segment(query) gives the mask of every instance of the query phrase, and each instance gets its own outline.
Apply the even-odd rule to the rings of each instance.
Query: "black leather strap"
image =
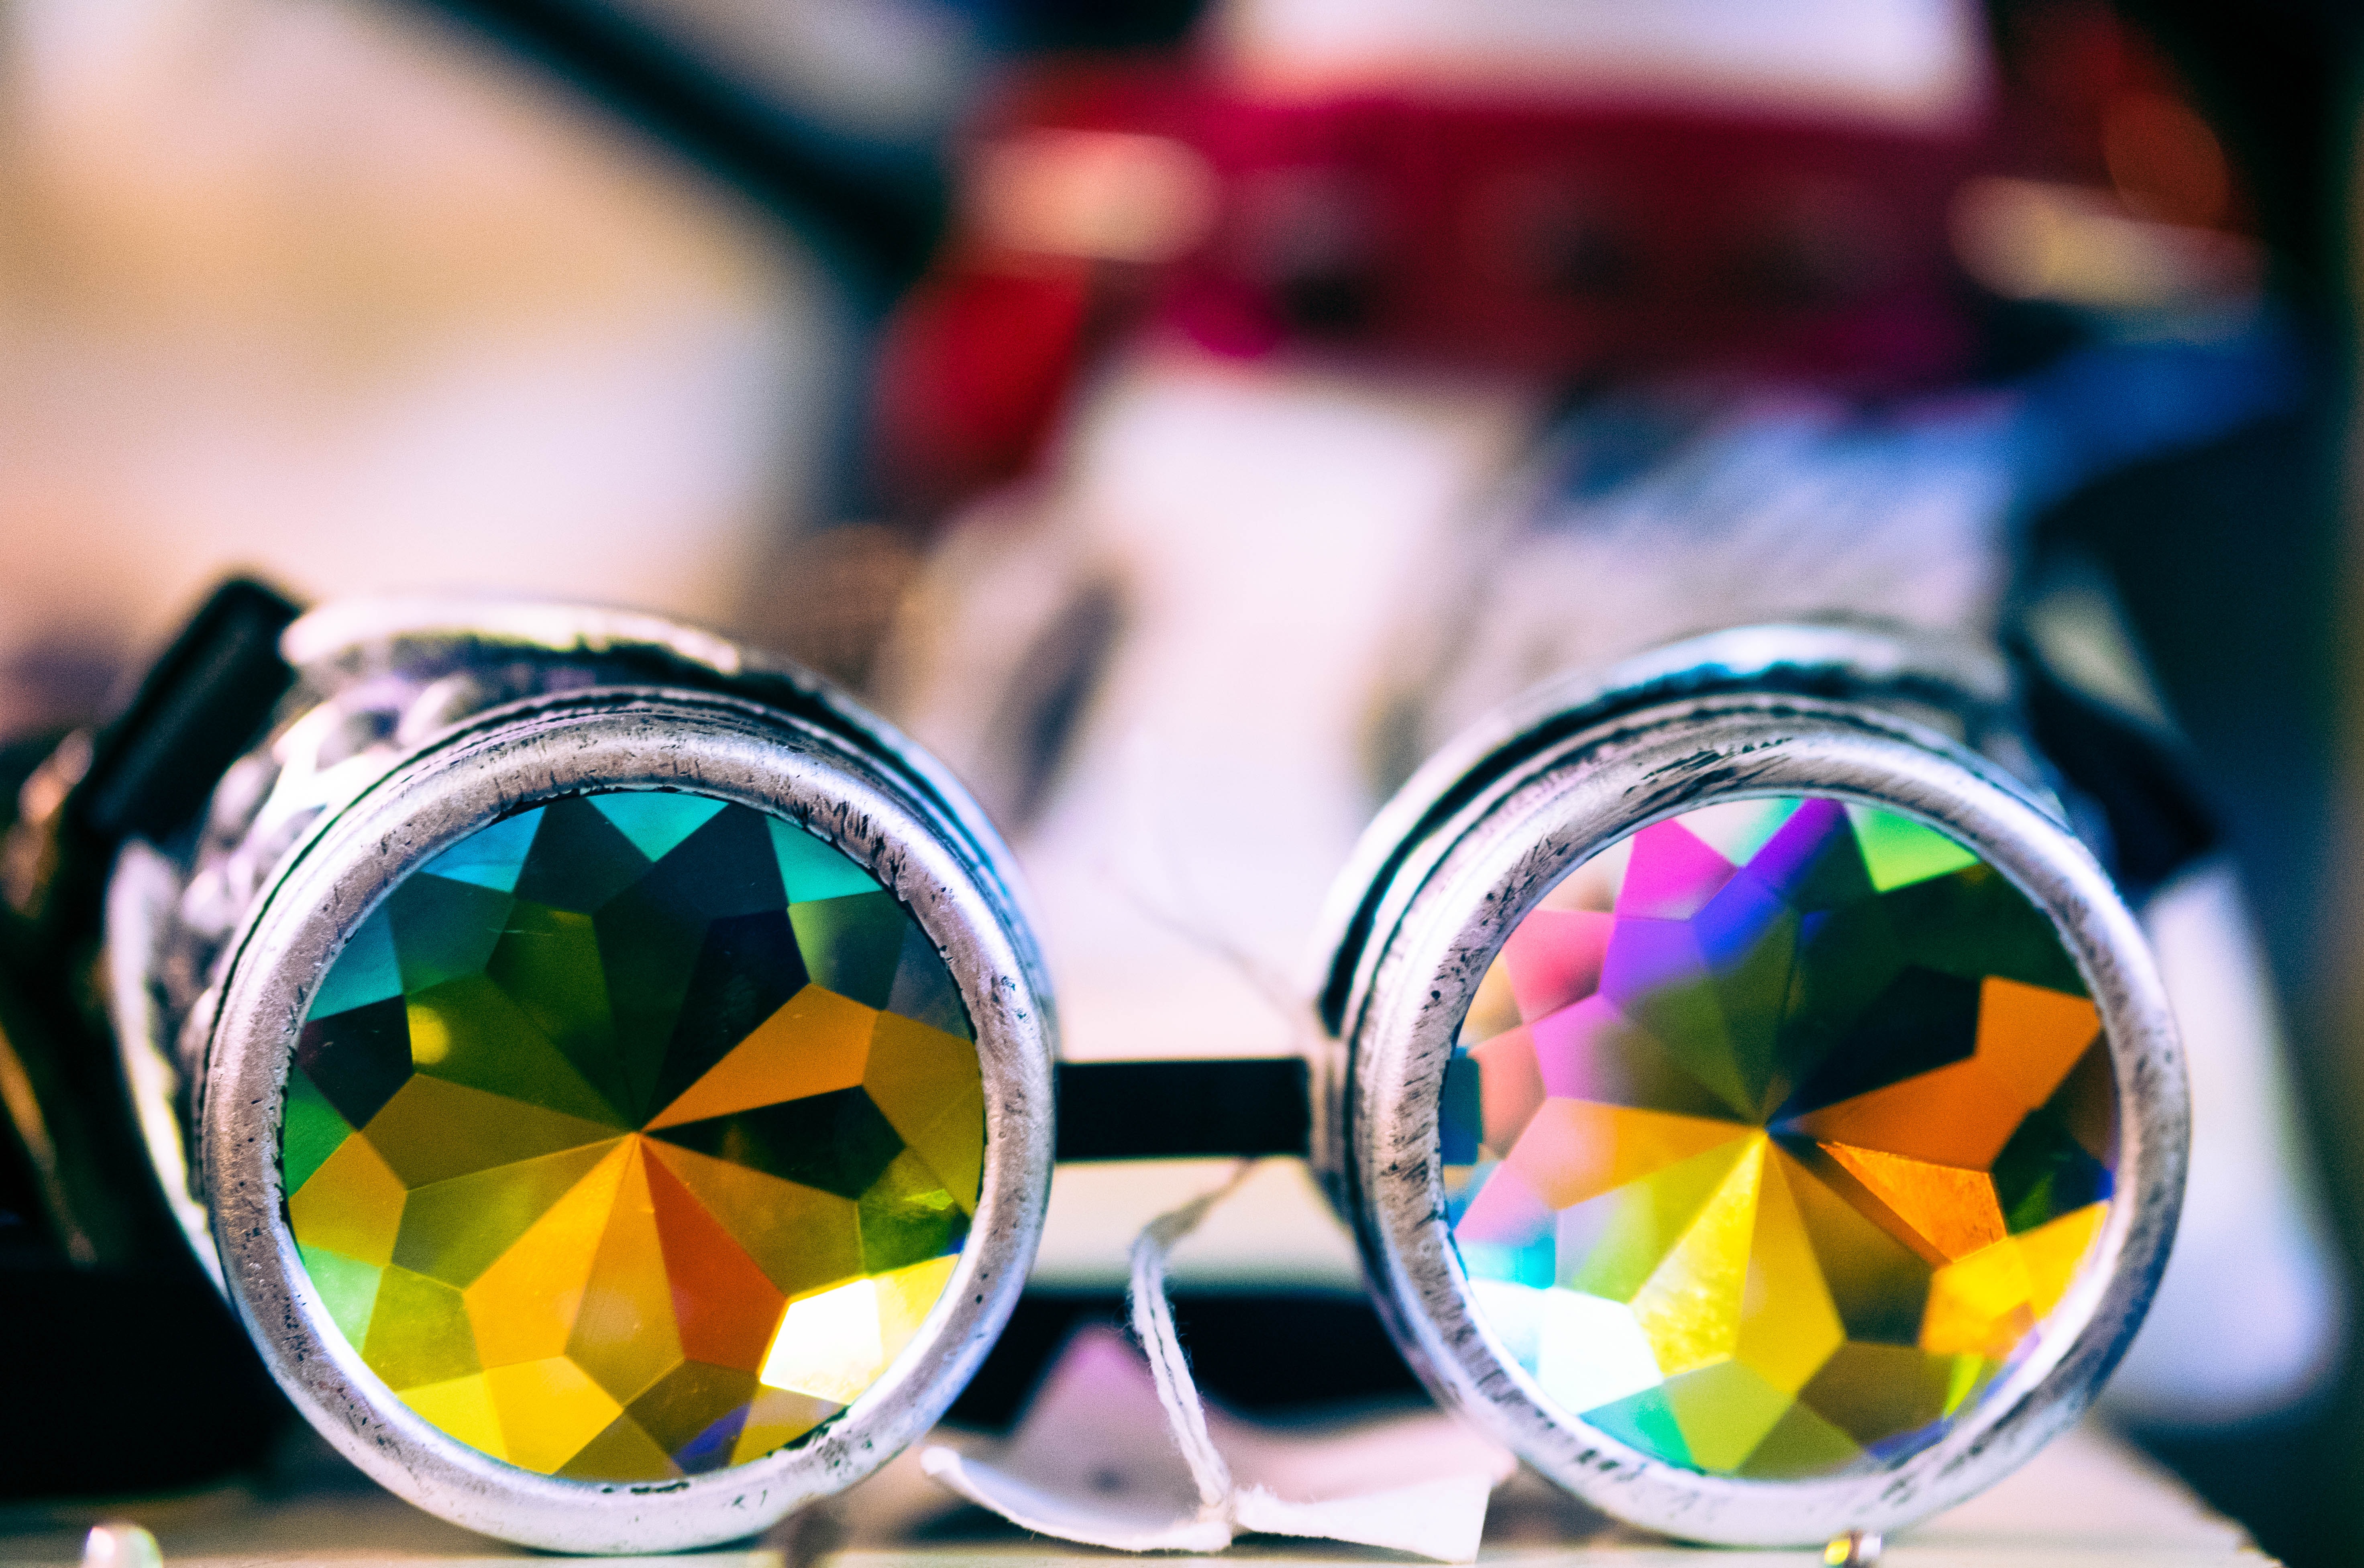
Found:
[[[2181,870],[2219,848],[2224,838],[2216,815],[2196,781],[2192,766],[2175,737],[2073,686],[2053,673],[2042,660],[2020,651],[2021,698],[2033,740],[2069,788],[2082,795],[2098,815],[2108,841],[2091,845],[2128,898],[2138,902]]]
[[[1063,1162],[1146,1158],[1302,1156],[1308,1153],[1311,1112],[1307,1063],[1299,1058],[1269,1059],[1065,1062],[1058,1068],[1057,1158]]]
[[[76,828],[110,845],[132,837],[164,839],[194,819],[228,768],[251,743],[296,678],[277,648],[281,632],[301,612],[295,603],[256,581],[234,578],[217,588],[142,680],[130,704],[97,735],[90,765],[69,806]]]

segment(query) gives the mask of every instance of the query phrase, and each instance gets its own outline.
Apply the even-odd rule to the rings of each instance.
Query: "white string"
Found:
[[[1211,1441],[1203,1407],[1176,1329],[1166,1288],[1167,1263],[1173,1248],[1194,1229],[1218,1203],[1236,1190],[1254,1168],[1254,1161],[1242,1161],[1223,1184],[1153,1220],[1132,1244],[1128,1303],[1131,1324],[1149,1362],[1160,1402],[1166,1413],[1170,1429],[1197,1485],[1203,1515],[1218,1515],[1229,1520],[1235,1489],[1228,1465]]]
[[[1291,1501],[1271,1489],[1276,1476],[1295,1467],[1250,1451],[1250,1485],[1243,1486],[1216,1446],[1176,1331],[1165,1285],[1171,1251],[1251,1174],[1256,1162],[1244,1160],[1221,1186],[1151,1221],[1135,1240],[1131,1259],[1129,1317],[1169,1433],[1198,1493],[1195,1510],[1176,1516],[1170,1469],[1158,1469],[1128,1496],[1104,1496],[1076,1485],[1079,1459],[1074,1440],[1034,1440],[1025,1435],[1038,1420],[1067,1419],[1076,1399],[1117,1398],[1123,1407],[1111,1422],[1083,1416],[1103,1442],[1154,1441],[1135,1373],[1102,1366],[1093,1374],[1108,1386],[1062,1385],[1044,1398],[1067,1401],[1057,1418],[1045,1407],[1030,1415],[1006,1462],[937,1445],[922,1451],[921,1469],[944,1486],[1033,1532],[1128,1551],[1221,1552],[1243,1531],[1333,1540],[1411,1552],[1455,1564],[1476,1560],[1489,1494],[1515,1464],[1506,1450],[1472,1455],[1466,1440],[1445,1440],[1445,1473],[1407,1480],[1401,1445],[1382,1467],[1391,1476],[1359,1493]],[[1438,1437],[1432,1429],[1419,1439],[1423,1458],[1434,1455]],[[1291,1490],[1314,1478],[1299,1473]]]

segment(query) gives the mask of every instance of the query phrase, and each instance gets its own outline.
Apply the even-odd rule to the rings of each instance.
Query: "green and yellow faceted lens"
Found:
[[[526,1470],[601,1481],[661,1480],[747,1462],[804,1437],[855,1399],[909,1342],[950,1279],[979,1195],[985,1130],[980,1065],[964,1004],[942,956],[903,906],[835,847],[797,824],[736,803],[668,790],[565,797],[496,821],[409,873],[351,935],[310,1006],[287,1083],[282,1164],[289,1224],[317,1296],[361,1359],[416,1413],[463,1443]]]
[[[1567,1413],[1660,1461],[1711,1474],[1784,1480],[1882,1470],[1940,1439],[2036,1340],[2101,1231],[2113,1193],[2118,1104],[2100,1018],[2051,920],[1973,851],[1923,822],[1857,803],[1787,796],[1713,805],[1646,828],[1576,870],[1511,934],[1472,1001],[1445,1083],[1440,1130],[1454,1239],[1480,1314],[1547,1397]]]

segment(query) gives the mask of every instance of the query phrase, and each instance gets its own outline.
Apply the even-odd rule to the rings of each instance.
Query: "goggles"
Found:
[[[1304,1152],[1357,1236],[1380,1317],[1434,1394],[1567,1489],[1630,1523],[1700,1541],[1788,1545],[1897,1528],[1992,1483],[2082,1411],[2132,1336],[2163,1265],[2181,1191],[2188,1106],[2171,1018],[2136,921],[2069,821],[2089,806],[2032,748],[2011,667],[1990,651],[1854,627],[1777,627],[1721,633],[1529,694],[1426,766],[1377,819],[1337,884],[1318,1005],[1325,1041],[1306,1062],[1057,1064],[1054,1006],[1005,849],[957,784],[890,728],[792,666],[650,617],[469,602],[335,605],[301,617],[235,584],[202,614],[97,747],[68,745],[35,778],[9,856],[18,906],[74,897],[74,856],[112,855],[104,907],[112,1018],[140,1128],[173,1205],[282,1388],[325,1437],[392,1492],[474,1530],[553,1551],[652,1552],[743,1538],[870,1473],[941,1417],[1013,1310],[1038,1244],[1054,1158]]]

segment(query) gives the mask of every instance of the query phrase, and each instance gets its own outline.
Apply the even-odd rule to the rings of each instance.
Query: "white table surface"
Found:
[[[2250,1568],[2269,1562],[2236,1526],[2212,1513],[2174,1479],[2098,1429],[2080,1429],[1988,1493],[1888,1543],[1885,1568]],[[87,1528],[103,1519],[129,1519],[154,1531],[173,1568],[222,1568],[318,1562],[347,1568],[430,1564],[449,1568],[542,1556],[479,1537],[420,1513],[324,1459],[305,1469],[306,1482],[274,1493],[242,1485],[167,1498],[0,1506],[0,1564],[77,1564]],[[1076,1562],[1117,1562],[1119,1555],[1024,1536],[947,1500],[906,1456],[843,1498],[785,1524],[757,1544],[675,1559],[608,1559],[617,1565],[686,1561],[700,1568],[1051,1568]],[[1632,1568],[1793,1568],[1821,1562],[1819,1551],[1702,1551],[1623,1532],[1523,1473],[1496,1495],[1483,1561]],[[1309,1542],[1254,1538],[1226,1554],[1229,1564],[1388,1562],[1410,1568],[1415,1560]]]

